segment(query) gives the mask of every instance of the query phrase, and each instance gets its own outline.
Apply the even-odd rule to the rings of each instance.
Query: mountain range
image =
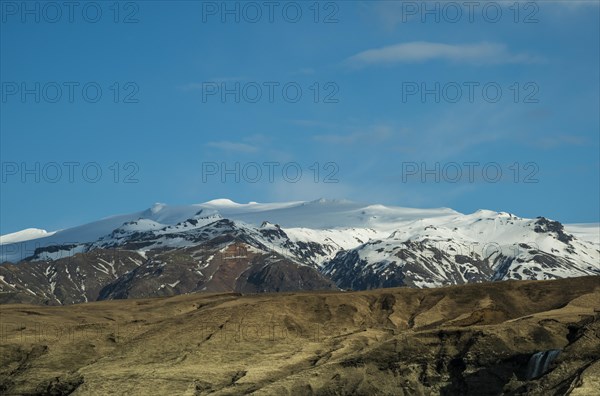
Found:
[[[565,225],[543,217],[528,220],[509,213],[480,210],[470,214],[463,214],[448,208],[420,209],[364,204],[343,200],[327,200],[240,204],[224,198],[200,204],[183,206],[156,204],[144,211],[105,218],[88,224],[52,232],[39,229],[30,229],[0,236],[0,303],[21,302],[56,305],[99,300],[167,296],[197,292],[228,292],[251,293],[308,290],[360,290],[401,286],[427,288],[470,283],[507,280],[547,280],[600,274],[600,229],[598,224]]]

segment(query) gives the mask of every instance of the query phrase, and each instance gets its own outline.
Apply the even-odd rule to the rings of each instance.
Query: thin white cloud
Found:
[[[574,135],[555,135],[553,136],[547,136],[537,139],[528,141],[529,143],[538,148],[546,149],[561,148],[567,145],[570,146],[580,146],[585,145],[586,141],[583,137]]]
[[[368,143],[377,143],[388,139],[394,136],[394,132],[391,127],[384,125],[376,125],[370,127],[365,130],[362,130],[346,134],[329,134],[317,135],[313,137],[314,140],[319,142],[338,145],[349,145],[359,143],[363,144]]]
[[[398,44],[375,49],[370,49],[356,54],[345,60],[346,64],[355,67],[363,67],[375,65],[389,65],[401,63],[416,63],[429,61],[442,60],[458,63],[481,64],[526,63],[533,63],[541,60],[537,57],[527,54],[512,54],[504,44],[483,42],[474,44],[452,44],[418,41]]]
[[[248,153],[252,153],[258,151],[257,147],[249,144],[240,142],[222,141],[217,141],[213,142],[207,142],[206,146],[215,148],[220,149],[226,151],[231,151]]]

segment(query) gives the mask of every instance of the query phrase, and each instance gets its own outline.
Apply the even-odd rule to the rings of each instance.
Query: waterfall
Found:
[[[527,370],[527,379],[534,379],[539,377],[547,372],[552,362],[559,355],[561,351],[560,349],[552,349],[550,350],[538,352],[532,355],[528,363]]]

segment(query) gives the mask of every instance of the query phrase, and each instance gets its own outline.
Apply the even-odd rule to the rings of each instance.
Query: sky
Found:
[[[158,201],[177,206],[226,197],[240,203],[335,198],[408,207],[449,207],[467,214],[481,208],[510,212],[523,217],[543,216],[566,223],[600,222],[600,54],[600,8],[597,1],[533,2],[409,2],[405,1],[263,2],[142,1],[132,2],[16,2],[0,1],[0,151],[2,167],[0,201],[0,235],[31,227],[56,230],[112,215],[142,210]]]

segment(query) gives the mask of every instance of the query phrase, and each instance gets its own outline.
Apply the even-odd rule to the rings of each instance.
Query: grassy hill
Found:
[[[147,395],[151,394],[214,395],[244,394],[275,395],[393,394],[398,395],[445,394],[594,394],[600,387],[600,276],[546,281],[512,281],[426,289],[391,288],[360,292],[315,292],[242,295],[235,293],[183,295],[165,298],[114,300],[58,307],[17,304],[0,305],[0,393],[8,395],[39,394],[57,395],[112,394]],[[540,378],[530,378],[533,354],[554,349],[562,350]]]

